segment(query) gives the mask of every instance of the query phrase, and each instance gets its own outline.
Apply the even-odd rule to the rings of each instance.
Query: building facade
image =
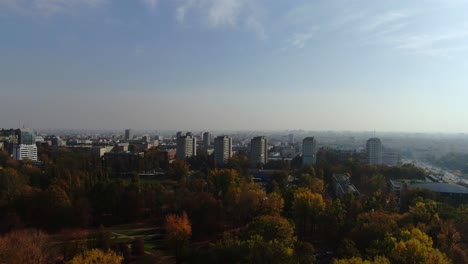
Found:
[[[130,129],[126,129],[125,132],[125,140],[129,140],[133,139],[133,131]]]
[[[211,146],[212,142],[212,136],[210,132],[204,132],[203,135],[203,146],[206,150],[207,149]]]
[[[303,152],[302,157],[303,165],[312,165],[316,163],[317,143],[316,139],[313,137],[307,137],[303,139],[303,148],[302,146]]]
[[[232,157],[232,138],[228,136],[219,136],[215,138],[214,143],[214,158],[216,163],[221,165],[227,163],[228,159]]]
[[[368,164],[373,165],[380,165],[384,162],[382,162],[383,154],[383,149],[381,141],[379,138],[369,138],[371,139],[367,140],[366,146],[367,156],[367,160]]]
[[[36,145],[34,145],[30,144],[30,145],[25,144],[21,144],[16,146],[15,146],[13,150],[13,156],[15,160],[24,160],[28,159],[29,160],[36,161],[38,160],[37,155],[37,149]]]
[[[196,148],[197,144],[196,143],[196,139],[194,136],[186,135],[185,136],[181,136],[177,138],[176,158],[180,159],[185,159],[189,157],[196,156]]]
[[[260,137],[256,137],[251,140],[251,145],[250,162],[253,167],[254,167],[262,166],[268,163],[268,140],[267,138],[263,136],[258,136]]]

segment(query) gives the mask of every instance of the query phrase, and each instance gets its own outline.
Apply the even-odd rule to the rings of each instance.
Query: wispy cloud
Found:
[[[190,13],[194,14],[194,19],[201,19],[203,23],[211,28],[244,28],[255,33],[260,39],[265,39],[267,35],[264,27],[255,9],[258,5],[252,4],[259,1],[257,0],[185,0],[176,8],[176,19],[181,24],[186,23],[187,17]]]
[[[403,51],[415,54],[428,55],[446,55],[451,52],[460,51],[468,49],[468,28],[457,30],[448,30],[443,33],[438,33],[419,35],[403,36],[395,40],[396,48]]]
[[[301,49],[305,47],[310,40],[315,36],[319,28],[318,27],[314,27],[310,30],[305,32],[299,33],[294,34],[292,37],[287,40],[287,41],[290,45],[290,46]]]
[[[396,24],[400,24],[401,20],[406,18],[410,15],[408,12],[400,11],[392,11],[394,12],[390,12],[382,14],[377,15],[372,17],[368,20],[366,22],[361,28],[363,31],[368,31],[385,30],[389,27],[391,27]]]
[[[153,10],[157,7],[159,0],[141,0],[145,6],[146,5],[150,10]]]
[[[108,1],[106,0],[0,0],[0,7],[3,12],[10,12],[24,14],[33,14],[45,16],[49,16],[57,14],[69,13],[74,13],[77,9],[86,8],[95,8],[102,5]]]

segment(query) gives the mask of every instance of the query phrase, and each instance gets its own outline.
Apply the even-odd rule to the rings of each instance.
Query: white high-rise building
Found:
[[[316,139],[313,137],[307,137],[303,139],[302,156],[303,165],[312,165],[316,163],[317,143]]]
[[[196,156],[196,148],[197,146],[195,137],[190,135],[185,135],[187,136],[181,136],[177,138],[176,158],[180,159],[184,159],[189,157]]]
[[[262,166],[268,163],[268,140],[267,138],[263,136],[258,136],[260,137],[256,137],[251,140],[251,148],[250,159],[251,165],[255,167],[260,166]]]
[[[369,138],[371,139],[367,140],[366,146],[367,154],[367,158],[368,164],[373,165],[380,165],[384,162],[382,162],[383,152],[381,140],[378,138]]]
[[[232,157],[232,138],[228,136],[219,136],[215,138],[214,143],[214,158],[216,163],[222,165],[220,164],[225,164],[228,160],[228,159]]]
[[[33,161],[37,161],[38,160],[37,155],[37,149],[36,145],[31,145],[22,144],[15,146],[13,149],[13,156],[15,160],[23,160],[28,159]]]

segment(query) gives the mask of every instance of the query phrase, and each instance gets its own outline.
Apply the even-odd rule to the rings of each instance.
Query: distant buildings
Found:
[[[181,136],[177,138],[176,142],[177,146],[176,151],[176,157],[179,159],[185,159],[189,157],[196,156],[196,146],[197,146],[195,137],[191,135],[184,135],[186,136]]]
[[[294,134],[289,134],[288,137],[288,143],[292,145],[296,144],[295,143],[295,138]]]
[[[403,183],[401,187],[401,193],[407,192],[408,190],[415,189],[424,189],[429,190],[435,193],[438,201],[451,204],[456,206],[468,203],[468,188],[460,185],[447,183],[428,183],[425,182],[421,183]]]
[[[256,137],[251,140],[251,145],[250,162],[253,167],[262,166],[268,163],[268,140],[267,138],[263,136],[258,136],[260,137]]]
[[[383,164],[382,157],[383,159],[383,149],[381,141],[379,138],[371,138],[367,140],[366,146],[367,156],[367,160],[368,164],[373,165],[379,165]]]
[[[13,158],[16,160],[23,160],[27,159],[29,160],[36,161],[38,160],[37,155],[37,146],[34,144],[19,144],[21,145],[16,145],[13,149]]]
[[[215,138],[214,143],[214,158],[216,163],[221,165],[226,163],[228,159],[232,157],[232,138],[228,136],[219,136]]]
[[[349,193],[357,197],[358,195],[359,197],[360,193],[356,187],[351,183],[349,178],[347,175],[343,174],[333,174],[333,178],[332,179],[336,197],[341,198],[347,193]]]
[[[34,161],[38,160],[37,154],[36,137],[33,131],[26,129],[11,129],[7,130],[0,130],[0,138],[4,143],[4,145],[7,149],[10,155],[12,155],[15,160],[21,160],[28,159]]]
[[[312,165],[316,163],[317,143],[317,142],[314,137],[305,137],[303,141],[303,156],[302,154],[303,165]]]
[[[129,140],[133,139],[133,131],[130,129],[126,129],[125,132],[125,140]]]
[[[207,149],[211,146],[212,142],[212,136],[210,132],[204,132],[203,135],[203,145],[205,149]]]
[[[400,158],[400,153],[397,151],[388,149],[384,149],[383,151],[382,158],[382,164],[390,166],[395,166],[399,164],[401,157]]]

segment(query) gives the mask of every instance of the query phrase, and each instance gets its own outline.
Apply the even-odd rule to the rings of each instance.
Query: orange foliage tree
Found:
[[[166,222],[165,226],[166,230],[166,243],[168,247],[174,254],[176,258],[177,262],[180,262],[183,255],[185,249],[189,243],[192,232],[191,224],[185,211],[182,216],[174,215],[170,215],[166,216]]]

